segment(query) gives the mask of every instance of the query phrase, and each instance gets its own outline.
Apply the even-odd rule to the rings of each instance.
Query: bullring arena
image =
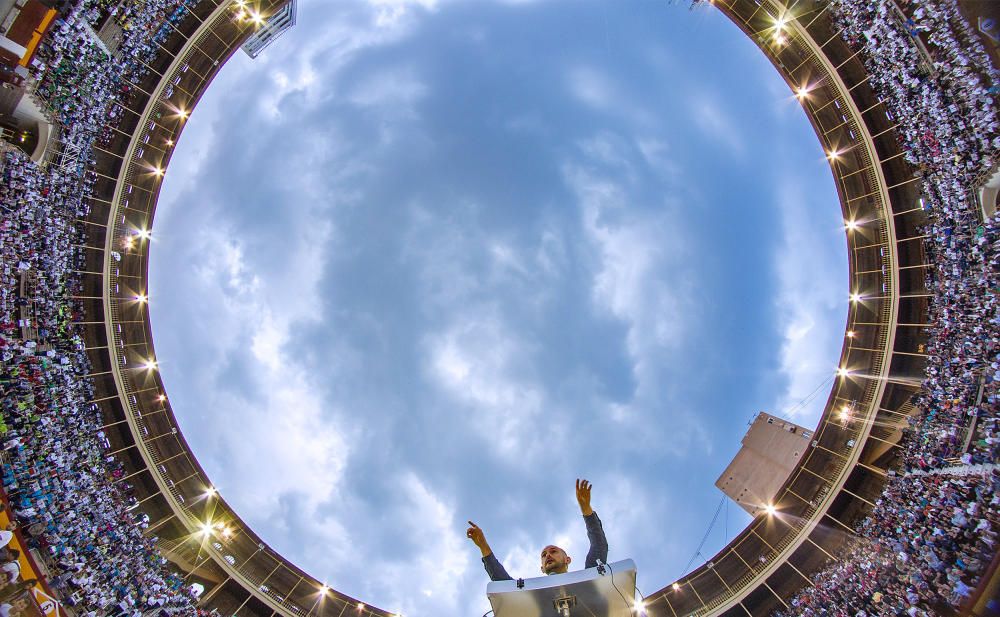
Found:
[[[998,614],[997,535],[1000,519],[997,425],[998,333],[996,180],[1000,135],[998,128],[996,49],[976,27],[976,8],[940,0],[833,1],[716,0],[703,9],[720,11],[765,53],[805,111],[835,178],[848,244],[851,306],[837,375],[808,449],[770,507],[707,562],[645,597],[644,610],[649,616]],[[362,617],[393,614],[328,587],[272,550],[219,495],[180,432],[158,372],[146,297],[150,240],[161,182],[188,118],[222,66],[284,1],[152,0],[122,3],[97,0],[52,2],[27,48],[31,60],[4,69],[44,117],[47,129],[10,132],[3,146],[0,321],[4,518],[17,524],[7,548],[19,549],[20,577],[0,589],[0,596],[23,614]],[[113,51],[93,44],[95,30],[113,33]]]

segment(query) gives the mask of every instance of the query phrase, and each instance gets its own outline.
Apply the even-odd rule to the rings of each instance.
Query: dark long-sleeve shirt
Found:
[[[603,563],[607,563],[608,545],[602,524],[595,511],[591,514],[583,517],[585,522],[590,546],[585,563],[585,568],[595,567],[599,559]],[[487,572],[492,581],[514,580],[492,552],[481,559]]]

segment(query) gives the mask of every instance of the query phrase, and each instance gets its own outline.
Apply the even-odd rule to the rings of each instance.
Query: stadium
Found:
[[[1000,137],[997,120],[997,52],[974,27],[972,9],[954,2],[714,0],[704,9],[722,12],[760,48],[803,108],[830,163],[845,223],[852,297],[838,371],[810,445],[772,503],[716,555],[643,599],[647,616],[997,614],[1000,512],[997,428],[998,332],[996,178]],[[267,546],[217,492],[179,429],[158,371],[147,299],[150,240],[161,184],[186,121],[227,60],[287,4],[284,0],[155,0],[122,4],[99,0],[29,1],[42,7],[19,57],[4,47],[4,82],[21,88],[40,114],[4,129],[1,238],[3,257],[0,327],[4,516],[17,525],[7,550],[20,546],[20,578],[0,588],[0,597],[26,615],[390,616],[394,614],[329,587]],[[112,50],[78,58],[96,30]]]

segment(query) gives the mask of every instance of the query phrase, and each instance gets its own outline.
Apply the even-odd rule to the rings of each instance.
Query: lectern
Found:
[[[487,587],[487,594],[496,617],[632,617],[635,604],[636,567],[631,558],[609,564],[567,573],[512,581],[500,581],[490,582]]]

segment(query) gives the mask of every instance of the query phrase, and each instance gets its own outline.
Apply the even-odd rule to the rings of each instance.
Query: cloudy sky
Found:
[[[236,54],[191,117],[167,175],[155,222],[151,272],[151,310],[163,380],[186,437],[223,495],[271,545],[321,580],[377,606],[411,615],[481,615],[487,608],[484,570],[464,532],[468,518],[480,523],[497,554],[515,576],[535,576],[541,546],[558,542],[582,563],[587,539],[572,490],[575,477],[589,477],[615,560],[630,557],[639,565],[639,588],[650,593],[682,574],[721,499],[713,483],[737,450],[751,416],[765,409],[814,426],[828,388],[810,405],[795,404],[831,376],[842,342],[848,295],[845,242],[832,178],[815,135],[787,87],[758,49],[718,12],[660,0],[605,2],[577,0],[301,1],[297,25],[255,61]],[[702,552],[709,557],[748,521],[735,505],[718,521]]]

